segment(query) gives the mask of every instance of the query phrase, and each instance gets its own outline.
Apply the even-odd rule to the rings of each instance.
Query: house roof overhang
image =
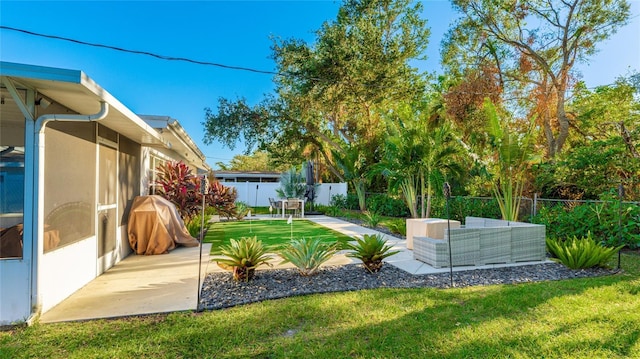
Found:
[[[177,120],[168,116],[146,115],[139,115],[146,123],[158,131],[168,144],[171,149],[197,167],[210,172],[210,168],[206,163],[206,157]]]
[[[19,88],[36,90],[37,94],[41,94],[78,114],[94,114],[100,110],[100,102],[106,102],[109,106],[109,113],[100,123],[145,146],[158,147],[168,147],[167,143],[161,135],[128,108],[81,71],[31,65],[6,62],[0,62],[0,75],[7,78]]]

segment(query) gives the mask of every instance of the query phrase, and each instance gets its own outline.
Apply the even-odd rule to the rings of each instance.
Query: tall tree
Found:
[[[228,171],[255,171],[270,172],[268,171],[283,172],[290,166],[275,165],[267,152],[263,151],[257,151],[249,155],[237,154],[230,160],[228,164],[221,162],[217,162],[216,164],[221,170]]]
[[[542,192],[554,196],[568,194],[587,199],[595,199],[621,184],[625,187],[628,198],[636,198],[640,193],[640,87],[636,87],[633,80],[635,75],[618,78],[614,84],[587,90],[582,83],[577,87],[575,97],[568,108],[579,132],[570,137],[572,148],[555,161],[540,168],[537,185]]]
[[[452,67],[477,67],[481,63],[493,62],[495,68],[499,70],[501,82],[512,89],[508,94],[534,93],[539,120],[547,140],[547,155],[552,158],[561,152],[569,135],[570,119],[565,109],[567,96],[576,77],[574,66],[577,62],[587,61],[588,57],[596,52],[596,44],[610,37],[629,20],[629,3],[624,0],[510,0],[503,1],[483,0],[452,0],[454,7],[464,15],[449,32],[443,46],[443,60]]]
[[[220,139],[226,144],[233,144],[242,139],[249,145],[268,151],[274,157],[319,155],[336,176],[340,174],[333,153],[343,158],[348,147],[374,148],[379,144],[383,129],[380,112],[394,107],[396,103],[420,96],[424,87],[424,79],[409,62],[423,57],[428,42],[429,30],[426,26],[426,20],[420,18],[422,6],[409,0],[350,0],[344,2],[335,21],[325,23],[317,32],[317,41],[311,45],[296,39],[274,40],[272,52],[280,76],[275,77],[276,88],[275,95],[267,97],[257,105],[250,108],[242,98],[234,102],[220,98],[217,112],[206,108],[205,143]],[[370,150],[363,153],[370,161],[375,154]]]

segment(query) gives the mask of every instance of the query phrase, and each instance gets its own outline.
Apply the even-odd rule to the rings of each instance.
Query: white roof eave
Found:
[[[148,125],[134,113],[89,77],[81,71],[4,62],[0,62],[0,75],[14,79],[20,84],[31,88],[69,109],[79,114],[92,114],[100,111],[100,102],[105,101],[110,107],[109,113],[105,119],[98,121],[102,124],[145,146],[156,146],[167,147],[167,143],[158,132]]]

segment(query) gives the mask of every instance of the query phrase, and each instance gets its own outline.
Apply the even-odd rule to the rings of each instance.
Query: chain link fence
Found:
[[[521,197],[520,202],[520,208],[518,221],[543,224],[547,227],[547,236],[559,238],[585,237],[590,235],[610,245],[625,244],[632,248],[640,248],[640,202],[634,201],[623,201],[612,195],[610,200],[573,200]],[[467,216],[501,219],[500,206],[494,197],[453,196],[449,202],[449,218],[464,222]],[[367,193],[367,201],[368,209],[385,216],[396,217],[409,217],[408,210],[401,198],[378,193]],[[431,198],[428,217],[437,218],[447,218],[445,199],[441,196]],[[351,203],[351,209],[357,210],[357,199],[351,193],[343,203]],[[418,198],[418,213],[421,213],[421,204]],[[399,215],[399,208],[405,211]],[[393,206],[388,205],[393,202]]]

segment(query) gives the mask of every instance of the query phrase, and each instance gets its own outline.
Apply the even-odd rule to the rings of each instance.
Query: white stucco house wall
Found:
[[[151,193],[155,167],[165,161],[184,161],[198,174],[210,171],[205,156],[175,119],[165,116],[138,116],[81,71],[4,62],[0,62],[0,228],[2,235],[0,242],[0,326],[28,321],[47,311],[131,253],[126,234],[129,207],[134,197]]]

